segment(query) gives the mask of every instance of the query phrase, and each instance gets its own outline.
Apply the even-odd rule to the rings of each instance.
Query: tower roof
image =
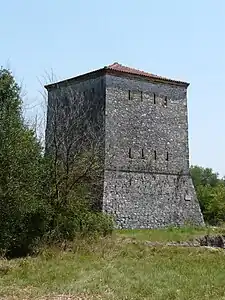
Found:
[[[47,89],[54,86],[57,83],[57,84],[69,82],[73,80],[78,80],[92,75],[103,74],[122,75],[126,76],[127,75],[133,75],[136,77],[140,77],[160,82],[169,83],[177,85],[182,85],[188,87],[189,83],[183,81],[171,79],[161,76],[157,75],[137,69],[122,65],[117,62],[115,62],[112,64],[96,70],[80,75],[74,77],[54,83],[49,84],[45,86]]]
[[[185,84],[189,85],[189,83],[183,81],[171,79],[157,75],[147,72],[137,69],[128,67],[118,63],[119,62],[116,62],[112,64],[105,67],[105,68],[109,70],[113,70],[118,72],[130,74],[137,75],[150,78],[152,79],[156,79],[164,81],[169,81],[169,82]]]

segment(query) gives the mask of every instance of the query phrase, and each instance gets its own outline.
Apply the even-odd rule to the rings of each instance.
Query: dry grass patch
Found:
[[[40,300],[99,300],[104,299],[101,296],[97,295],[90,295],[83,293],[75,295],[51,295],[37,299]]]
[[[151,247],[145,245],[144,240],[135,240],[119,235],[114,234],[112,238],[108,238],[85,240],[77,240],[74,244],[68,245],[67,251],[61,251],[57,248],[45,249],[35,258],[16,259],[11,261],[1,260],[1,266],[7,268],[7,272],[0,273],[0,299],[14,299],[18,300],[33,299],[85,299],[104,299],[108,300],[123,299],[135,300],[139,299],[170,300],[200,300],[204,299],[217,300],[225,299],[225,250],[212,251],[208,249],[196,248],[185,248],[161,246]],[[148,240],[151,233],[147,233]]]
[[[64,295],[66,294],[58,295],[50,295],[39,298],[34,298],[32,299],[39,300],[100,300],[104,299],[100,296],[98,295],[90,295],[83,293],[75,295]],[[8,297],[0,298],[0,300],[16,300],[21,299],[20,296],[6,296]],[[31,299],[30,296],[24,295],[23,298],[24,296],[23,300],[27,300]]]

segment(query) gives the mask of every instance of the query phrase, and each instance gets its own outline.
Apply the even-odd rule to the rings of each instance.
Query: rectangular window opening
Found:
[[[144,153],[144,149],[142,149],[141,154],[141,158],[144,159],[145,159]]]
[[[140,94],[141,98],[141,101],[143,101],[143,92],[141,90]]]
[[[154,160],[158,159],[157,158],[156,149],[154,152]]]
[[[131,91],[129,89],[128,94],[128,99],[131,100]]]
[[[153,96],[154,104],[156,104],[156,94],[154,92]]]

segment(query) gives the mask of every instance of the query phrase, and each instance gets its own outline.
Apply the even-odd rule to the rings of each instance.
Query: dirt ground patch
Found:
[[[102,296],[98,295],[91,295],[83,293],[80,294],[73,295],[71,294],[51,295],[39,297],[40,298],[33,298],[31,299],[38,300],[101,300],[103,299]],[[0,298],[0,300],[16,300],[21,299],[16,296],[10,296],[8,297]],[[24,298],[24,300],[29,300],[30,298],[30,296],[26,297],[28,298]]]

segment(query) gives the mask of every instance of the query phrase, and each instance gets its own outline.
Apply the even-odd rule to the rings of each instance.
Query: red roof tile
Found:
[[[126,66],[124,66],[116,62],[112,64],[105,67],[105,69],[110,70],[112,70],[124,73],[130,74],[137,75],[150,78],[155,79],[172,82],[174,83],[178,83],[190,85],[186,82],[180,81],[179,80],[175,80],[160,76],[150,73],[142,71],[138,69],[131,68]]]
[[[187,87],[189,83],[177,80],[170,79],[165,77],[163,77],[149,73],[136,69],[125,66],[122,65],[116,62],[112,64],[107,66],[103,68],[92,71],[81,75],[57,82],[58,83],[56,84],[61,84],[67,82],[75,80],[79,80],[82,78],[89,76],[93,74],[97,74],[99,72],[109,72],[111,71],[116,73],[127,74],[132,74],[138,76],[142,76],[142,77],[151,79],[164,82],[168,82],[174,84],[183,85]],[[52,83],[44,86],[48,89],[50,87],[54,86],[56,83]]]

